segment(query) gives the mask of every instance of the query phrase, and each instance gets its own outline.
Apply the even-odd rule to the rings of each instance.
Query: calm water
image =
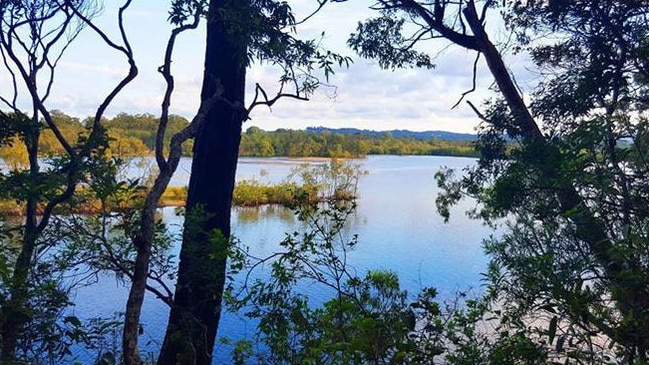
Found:
[[[481,274],[486,268],[486,259],[481,248],[481,240],[492,232],[476,221],[469,220],[463,213],[472,205],[467,201],[453,211],[450,223],[445,224],[435,211],[435,199],[438,192],[433,176],[443,165],[460,169],[475,162],[471,159],[451,157],[419,156],[372,156],[358,161],[369,174],[360,180],[357,212],[350,220],[349,233],[358,234],[359,245],[348,256],[349,264],[361,275],[369,269],[392,270],[399,275],[402,287],[414,295],[423,287],[437,287],[441,299],[451,298],[456,291],[479,290]],[[277,207],[270,209],[233,209],[232,232],[254,255],[275,252],[285,233],[299,229],[300,224],[287,209]],[[122,311],[128,291],[109,277],[103,277],[98,284],[84,289],[77,294],[76,314],[84,317],[107,316],[116,311]],[[299,162],[283,159],[264,159],[242,158],[238,168],[238,179],[257,177],[263,181],[281,181]],[[151,296],[146,299],[142,321],[144,326],[143,344],[153,351],[157,349],[165,328],[167,313],[165,306]],[[225,314],[218,335],[234,338],[250,337],[254,332],[254,326],[233,314]],[[186,186],[190,169],[190,160],[184,158],[171,185]],[[173,232],[179,232],[182,221],[171,209],[164,209],[161,214]],[[223,345],[217,345],[217,363],[226,363],[230,350]],[[324,300],[311,292],[316,301]],[[310,293],[310,288],[306,285],[303,290]]]

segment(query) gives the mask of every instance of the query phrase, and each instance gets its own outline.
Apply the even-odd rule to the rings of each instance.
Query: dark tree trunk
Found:
[[[233,15],[233,11],[242,8],[243,0],[211,0],[208,19],[205,69],[201,99],[205,101],[213,95],[219,83],[223,88],[222,99],[215,104],[197,131],[194,144],[192,168],[189,185],[183,238],[175,297],[158,363],[162,365],[189,364],[207,365],[212,363],[212,353],[221,312],[221,302],[225,279],[227,252],[230,235],[230,222],[231,206],[242,125],[245,115],[243,111],[247,49],[245,36],[240,35],[242,25],[229,23],[230,19],[242,19],[244,14]]]
[[[0,309],[1,330],[0,335],[2,346],[0,357],[0,363],[11,363],[15,358],[18,344],[23,327],[29,322],[30,318],[28,309],[29,291],[28,284],[29,274],[32,267],[32,261],[41,231],[39,227],[37,218],[38,196],[33,190],[26,202],[24,231],[19,254],[16,260],[10,283],[9,294],[10,296]],[[25,146],[28,150],[30,181],[37,181],[40,169],[38,158],[38,142],[40,134],[37,130],[33,135],[27,136]],[[34,118],[33,123],[38,119]]]
[[[32,257],[36,248],[36,240],[38,234],[35,230],[33,225],[26,225],[25,232],[20,253],[16,261],[13,275],[11,279],[10,298],[2,305],[2,352],[0,358],[0,363],[11,363],[15,358],[18,342],[24,325],[29,322],[29,317],[27,305],[29,292],[27,282],[32,261]]]

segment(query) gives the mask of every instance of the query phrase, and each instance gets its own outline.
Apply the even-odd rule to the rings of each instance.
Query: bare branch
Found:
[[[215,80],[216,85],[214,94],[208,99],[202,102],[196,115],[192,120],[189,125],[179,132],[172,136],[169,148],[169,156],[166,162],[167,166],[167,174],[159,174],[155,179],[154,184],[145,201],[145,207],[152,206],[156,206],[170,179],[172,174],[176,169],[180,160],[182,152],[182,143],[189,139],[194,137],[197,130],[202,123],[206,120],[208,112],[213,108],[216,103],[223,100],[222,96],[224,89],[219,80]]]
[[[118,16],[118,24],[122,40],[124,46],[117,45],[107,36],[105,32],[98,28],[90,19],[75,8],[74,13],[104,41],[110,47],[121,52],[126,56],[129,67],[128,74],[116,85],[99,106],[95,114],[92,131],[88,140],[93,140],[98,139],[102,132],[101,119],[106,109],[114,99],[138,74],[138,70],[130,44],[128,41],[124,27],[124,13],[130,5],[133,0],[127,0],[119,9]],[[81,151],[81,155],[86,157],[90,152],[92,147],[90,143]]]
[[[0,100],[6,104],[10,108],[15,111],[18,110],[16,105],[18,93],[17,81],[16,74],[10,66],[7,59],[5,52],[5,48],[0,46],[0,54],[2,57],[3,63],[5,67],[8,71],[11,76],[12,86],[12,90],[13,94],[10,101],[0,96]]]
[[[54,123],[52,121],[48,111],[45,107],[44,103],[47,93],[43,96],[38,95],[37,76],[39,71],[48,61],[49,55],[52,45],[60,39],[70,21],[71,16],[66,13],[66,17],[62,24],[54,28],[59,30],[49,44],[41,50],[42,54],[40,62],[38,59],[38,48],[43,36],[41,33],[43,24],[46,20],[52,19],[57,14],[63,10],[60,6],[54,9],[49,13],[40,17],[28,17],[23,21],[11,25],[6,36],[1,38],[3,51],[3,57],[5,65],[11,70],[6,60],[5,51],[18,70],[31,97],[34,109],[34,118],[37,118],[38,111],[43,115],[46,122],[59,142],[69,155],[74,159],[74,152],[71,146]],[[20,24],[29,26],[33,32],[29,34],[32,38],[32,47],[27,47],[26,43],[22,41],[18,33]],[[17,40],[20,45],[27,53],[28,70],[23,63],[12,47],[13,39]],[[50,72],[47,90],[49,91],[54,77],[53,72]],[[16,109],[15,101],[17,96],[15,94],[13,107]],[[14,86],[14,91],[17,95],[18,88]]]
[[[137,76],[137,68],[134,61],[132,52],[128,43],[126,48],[118,46],[110,46],[113,48],[121,51],[127,56],[130,68],[128,73],[108,95],[97,110],[89,140],[91,143],[86,144],[78,154],[70,145],[52,120],[49,112],[45,107],[42,101],[38,103],[37,107],[43,116],[46,122],[71,158],[71,164],[65,169],[67,172],[67,181],[66,186],[63,192],[49,201],[43,211],[42,217],[38,227],[42,231],[47,225],[54,209],[58,204],[71,198],[75,191],[78,180],[78,164],[81,158],[90,154],[94,145],[94,141],[98,140],[102,133],[101,118],[105,110],[120,91]],[[103,31],[98,28],[88,17],[80,12],[79,9],[72,7],[73,13],[98,34],[109,45],[115,45],[108,38]],[[132,0],[127,0],[125,4],[119,9],[119,23],[122,34],[123,40],[127,43],[123,29],[123,14],[130,4]]]
[[[453,105],[451,109],[455,109],[462,101],[466,96],[467,95],[475,91],[476,89],[477,67],[480,57],[481,53],[477,51],[476,57],[473,64],[472,73],[472,85],[471,89],[464,92],[462,94],[459,100]]]
[[[318,4],[317,8],[310,13],[302,19],[300,21],[296,21],[293,25],[299,25],[304,23],[310,19],[314,16],[326,5],[327,1],[328,0],[318,0]]]
[[[344,2],[347,0],[317,0],[318,4],[317,8],[300,20],[295,22],[292,26],[296,26],[304,23],[321,11],[328,2]]]
[[[488,123],[490,123],[492,122],[483,115],[474,105],[472,102],[467,100],[466,102],[474,112],[478,118]]]
[[[50,70],[51,80],[48,85],[45,93],[42,100],[46,100],[50,93],[54,78],[54,73],[57,66],[60,60],[65,52],[72,43],[78,36],[83,28],[80,24],[77,28],[70,32],[67,32],[68,35],[65,43],[52,62],[48,56],[47,58],[47,63]],[[43,54],[48,54],[50,49],[54,43],[53,41],[47,45],[47,49]],[[66,23],[66,28],[70,26],[69,21],[67,25]]]
[[[309,99],[298,94],[294,94],[284,93],[280,91],[272,98],[270,100],[265,90],[257,83],[255,89],[255,96],[252,103],[246,110],[246,115],[249,115],[256,106],[264,105],[270,108],[281,98],[291,98],[303,101],[308,101]],[[263,99],[264,100],[260,101],[259,100],[260,93]]]
[[[444,24],[445,3],[441,3],[440,0],[435,0],[433,13],[430,11],[421,4],[414,0],[399,0],[400,4],[394,5],[416,13],[426,22],[426,23],[443,37],[454,43],[466,48],[480,51],[474,36],[469,35],[455,31]]]
[[[165,292],[164,293],[155,287],[149,284],[146,285],[146,289],[157,297],[170,307],[173,305],[173,293],[170,288],[166,285],[162,279],[158,277],[153,277],[149,276],[148,278],[152,280],[161,285],[161,286]]]

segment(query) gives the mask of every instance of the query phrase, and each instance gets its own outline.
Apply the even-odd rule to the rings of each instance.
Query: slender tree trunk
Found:
[[[219,322],[225,277],[227,253],[230,236],[230,214],[242,124],[245,114],[243,110],[247,51],[246,38],[240,35],[242,23],[230,24],[229,19],[241,19],[245,14],[232,14],[249,0],[211,0],[207,26],[206,61],[201,99],[205,101],[214,94],[216,84],[220,83],[223,87],[222,99],[216,103],[198,129],[195,138],[192,164],[176,292],[159,361],[160,365],[191,364],[208,365],[212,363],[212,354]]]
[[[196,116],[189,125],[172,136],[169,146],[168,158],[165,158],[164,143],[169,117],[169,109],[174,88],[174,78],[171,72],[172,57],[176,40],[181,33],[188,30],[197,28],[201,18],[198,8],[192,22],[181,25],[173,30],[167,43],[163,65],[160,71],[167,84],[162,103],[162,113],[156,134],[155,147],[155,156],[159,172],[146,198],[142,209],[139,230],[132,240],[137,252],[133,271],[132,284],[127,302],[123,335],[123,365],[138,365],[142,363],[139,352],[138,341],[140,333],[140,320],[142,307],[147,287],[148,278],[155,235],[155,214],[159,201],[177,168],[182,152],[182,143],[193,136],[196,126],[205,119],[205,110],[209,108],[213,102],[214,96],[207,102],[203,100]],[[172,298],[166,298],[167,303]]]
[[[16,352],[22,329],[30,320],[27,304],[29,297],[28,280],[35,251],[40,233],[37,216],[38,197],[35,192],[31,192],[26,202],[24,231],[19,254],[16,260],[10,284],[8,300],[1,307],[2,326],[1,330],[2,350],[0,357],[0,363],[10,363],[15,360]],[[26,147],[28,151],[30,170],[30,180],[35,184],[40,169],[38,159],[38,145],[39,135],[37,131],[34,135],[26,137]]]
[[[137,252],[134,267],[132,282],[126,306],[123,333],[123,363],[126,365],[138,365],[142,364],[138,345],[140,320],[142,307],[146,290],[151,252],[151,245],[153,238],[153,233],[144,237],[140,235],[133,240]],[[144,223],[144,217],[142,225],[147,227],[144,230],[153,232],[153,228],[154,222],[151,220]]]
[[[139,232],[133,239],[133,243],[136,248],[136,256],[131,286],[125,312],[125,318],[122,341],[123,361],[124,365],[137,365],[142,364],[138,346],[140,322],[142,307],[145,296],[155,232],[155,213],[159,199],[168,185],[172,175],[176,168],[180,153],[180,146],[172,147],[171,157],[174,161],[161,170],[143,206]]]

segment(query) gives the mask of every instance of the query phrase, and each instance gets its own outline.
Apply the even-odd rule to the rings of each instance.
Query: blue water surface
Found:
[[[349,235],[358,234],[358,245],[348,256],[349,265],[361,275],[368,270],[391,270],[398,274],[402,288],[414,295],[424,287],[437,287],[441,300],[453,298],[456,292],[469,290],[480,291],[481,273],[486,270],[487,259],[483,253],[481,242],[493,232],[478,221],[471,220],[463,213],[475,204],[468,199],[452,210],[450,223],[445,223],[435,210],[435,198],[439,192],[433,175],[444,166],[459,169],[475,164],[475,160],[466,158],[427,156],[370,156],[357,162],[369,173],[360,180],[358,207],[346,230]],[[261,256],[279,250],[278,244],[287,233],[300,229],[301,225],[289,210],[281,207],[233,208],[232,232],[253,254]],[[115,312],[123,311],[128,290],[125,286],[110,275],[99,276],[98,283],[79,290],[76,295],[74,313],[80,317],[109,316]],[[279,158],[241,158],[238,167],[237,179],[257,178],[262,181],[277,182],[285,178],[301,161]],[[165,330],[169,308],[150,294],[144,303],[142,320],[143,330],[142,341],[144,352],[157,353]],[[251,338],[255,331],[255,324],[233,313],[223,313],[218,336],[234,339]],[[175,186],[187,186],[191,159],[183,159],[170,185]],[[183,218],[175,214],[173,208],[161,209],[162,217],[172,232],[179,234]],[[230,347],[217,343],[215,364],[229,364]],[[305,285],[301,290],[310,294],[316,304],[326,300],[327,292]],[[130,176],[137,176],[140,171],[129,171]]]

